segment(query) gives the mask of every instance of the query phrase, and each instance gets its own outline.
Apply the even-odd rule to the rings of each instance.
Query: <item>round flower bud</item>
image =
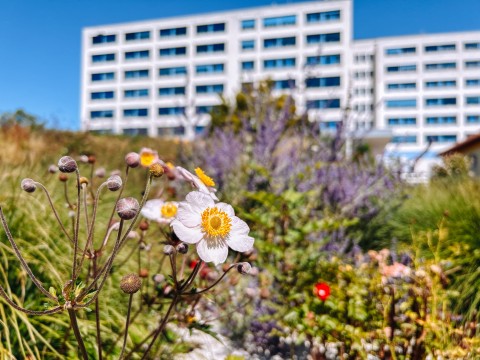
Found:
[[[84,163],[88,163],[88,156],[86,155],[82,155],[77,159],[81,162]]]
[[[58,163],[59,170],[64,173],[70,173],[76,171],[78,167],[76,162],[72,157],[68,156],[61,157]]]
[[[106,174],[106,172],[105,168],[101,167],[103,168],[99,168],[95,171],[94,175],[99,178],[104,178]]]
[[[179,253],[184,254],[186,254],[188,251],[188,244],[184,243],[179,243],[176,247],[176,249]]]
[[[88,178],[84,177],[80,177],[79,179],[80,185],[85,185],[83,184],[88,185],[89,183],[89,182]]]
[[[88,163],[93,164],[97,161],[96,160],[95,156],[91,155],[89,156],[88,157]]]
[[[240,274],[245,275],[249,273],[252,267],[251,266],[248,262],[242,262],[237,265],[237,269]]]
[[[145,278],[148,277],[149,273],[148,269],[144,268],[142,268],[141,270],[140,268],[139,275],[141,278]]]
[[[21,181],[21,188],[25,191],[29,193],[33,193],[36,189],[36,187],[35,183],[32,179],[28,178],[26,178]]]
[[[157,283],[160,283],[164,281],[165,280],[165,276],[162,274],[157,274],[153,276],[153,281]]]
[[[174,253],[175,252],[175,248],[171,245],[165,245],[163,251],[165,255],[170,255]]]
[[[113,175],[108,178],[106,182],[107,184],[107,188],[111,191],[116,191],[120,189],[123,183],[121,177],[117,175]]]
[[[133,274],[128,274],[122,277],[120,284],[120,287],[123,292],[129,294],[133,294],[137,292],[141,287],[142,281],[138,275],[131,273]]]
[[[59,171],[57,170],[59,170],[57,166],[52,164],[52,165],[49,166],[48,171],[49,173],[53,174],[57,172]]]
[[[61,182],[66,182],[68,180],[68,176],[65,174],[62,173],[58,175],[60,176],[58,177]]]
[[[144,231],[148,230],[149,226],[148,222],[143,220],[144,221],[141,221],[139,225],[139,229],[142,231]]]
[[[153,163],[153,164],[149,166],[149,171],[152,176],[156,177],[160,177],[164,174],[164,170],[163,166],[159,163]]]
[[[140,156],[139,154],[134,152],[129,152],[125,157],[125,161],[128,167],[135,168],[139,166],[140,164]]]
[[[137,214],[139,210],[139,204],[138,202],[135,198],[129,197],[125,198],[123,198],[118,201],[116,207],[117,214],[118,214],[121,219],[126,220],[130,220],[134,218]]]

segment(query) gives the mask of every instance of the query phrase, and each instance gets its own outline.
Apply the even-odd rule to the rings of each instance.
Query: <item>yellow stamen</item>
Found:
[[[170,169],[174,169],[175,167],[173,163],[171,162],[166,162],[166,166]]]
[[[212,237],[220,237],[224,238],[230,233],[231,227],[231,220],[227,213],[214,207],[212,208],[208,208],[203,211],[201,215],[202,219],[202,227],[206,234]]]
[[[149,150],[142,150],[140,154],[140,162],[143,167],[148,167],[154,163],[157,159],[158,156],[157,156],[156,152]]]
[[[175,216],[177,212],[177,206],[175,203],[171,202],[167,202],[161,207],[161,211],[162,217],[166,218],[170,218]]]
[[[208,187],[214,187],[215,185],[215,183],[211,177],[207,176],[203,170],[199,167],[198,166],[195,170],[195,172],[199,179]]]

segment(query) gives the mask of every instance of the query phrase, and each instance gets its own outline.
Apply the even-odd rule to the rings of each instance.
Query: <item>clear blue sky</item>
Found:
[[[302,2],[298,0],[180,0],[174,1],[156,0],[0,0],[0,113],[21,108],[47,121],[50,127],[76,130],[79,125],[81,28],[88,26],[165,17],[266,5]],[[354,37],[358,39],[397,35],[425,33],[480,30],[480,0],[354,0]]]

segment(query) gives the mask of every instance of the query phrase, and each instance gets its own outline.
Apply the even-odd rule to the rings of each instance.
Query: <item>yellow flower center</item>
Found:
[[[170,218],[176,215],[177,211],[177,205],[174,203],[170,202],[166,202],[161,208],[161,213],[162,217],[166,218]]]
[[[215,183],[211,177],[207,176],[203,170],[199,167],[198,166],[195,170],[195,172],[199,179],[208,187],[214,187],[215,185]]]
[[[217,208],[213,207],[214,208],[208,208],[203,211],[201,215],[202,219],[202,227],[206,234],[207,234],[211,237],[223,237],[227,236],[230,232],[232,224],[231,225],[231,220],[227,213]]]
[[[145,167],[149,167],[156,159],[156,157],[154,153],[152,152],[142,152],[140,155],[140,161],[141,165]]]
[[[175,167],[173,163],[171,162],[166,162],[166,166],[170,169],[174,169]]]

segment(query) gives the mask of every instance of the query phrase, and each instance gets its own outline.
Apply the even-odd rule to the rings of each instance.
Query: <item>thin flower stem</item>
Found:
[[[204,289],[191,294],[187,294],[183,293],[180,295],[195,295],[204,293],[208,291],[218,284],[227,274],[231,269],[238,265],[239,264],[232,264],[213,284],[208,287]]]
[[[172,276],[175,284],[175,288],[177,292],[179,289],[179,285],[177,277],[176,260],[176,251],[175,251],[171,254],[169,254],[169,258],[172,270]]]
[[[77,260],[78,244],[80,217],[81,204],[80,197],[81,186],[80,183],[80,174],[78,169],[75,170],[77,182],[77,209],[75,222],[74,233],[74,239],[73,237],[74,245],[74,249],[72,269],[72,280],[74,284],[77,276]]]
[[[101,335],[100,322],[99,305],[98,296],[95,302],[95,309],[96,333],[96,337],[98,353],[98,360],[102,360],[102,346]],[[93,257],[93,272],[94,276],[96,276],[97,268],[97,257]]]
[[[4,289],[1,285],[0,287],[0,296],[11,306],[15,309],[29,315],[39,316],[40,315],[45,315],[54,314],[62,311],[64,309],[60,306],[56,306],[56,307],[49,310],[39,311],[35,311],[26,309],[16,304],[9,298]]]
[[[12,247],[18,260],[19,260],[22,266],[29,276],[32,281],[39,290],[49,298],[54,301],[57,301],[57,297],[54,296],[49,292],[45,289],[35,276],[25,260],[24,259],[10,231],[7,223],[1,205],[0,208],[0,216],[3,228]]]
[[[68,192],[67,183],[65,180],[64,185],[64,193],[65,199],[68,205],[69,209],[73,210],[74,208],[69,199]]]
[[[201,259],[196,265],[194,269],[183,285],[180,288],[181,293],[185,292],[194,280],[197,275],[200,268],[203,264],[203,262]]]
[[[130,294],[128,306],[126,322],[125,330],[124,339],[121,352],[119,358],[120,359],[122,359],[124,354],[127,340],[128,336],[128,331],[130,319],[131,309],[132,304],[133,294]]]
[[[82,354],[83,360],[88,360],[88,354],[87,352],[81,335],[79,329],[75,312],[75,310],[71,308],[70,308],[68,309],[67,309],[69,314],[72,327],[79,347]]]
[[[50,195],[48,191],[43,184],[39,183],[40,182],[35,182],[35,184],[41,188],[45,193],[47,197],[49,203],[56,219],[60,226],[63,232],[69,240],[73,245],[73,240],[69,234],[68,233],[59,217],[58,213],[55,208],[52,200]]]
[[[85,216],[86,225],[87,229],[90,229],[90,224],[88,215],[87,198],[87,190],[85,185],[85,188],[82,184],[83,199],[83,203]],[[90,234],[87,234],[87,238],[89,235]]]

